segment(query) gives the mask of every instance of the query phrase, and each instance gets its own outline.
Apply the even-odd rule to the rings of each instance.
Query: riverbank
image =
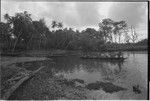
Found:
[[[52,68],[50,67],[45,67],[40,71],[33,77],[24,83],[18,88],[14,91],[14,93],[8,98],[11,100],[55,100],[59,99],[63,100],[66,99],[71,100],[75,100],[94,99],[94,98],[90,93],[93,88],[92,87],[94,86],[98,88],[96,89],[104,89],[104,92],[106,89],[106,92],[114,92],[122,90],[126,90],[127,89],[111,84],[113,83],[105,82],[100,82],[98,87],[94,85],[98,83],[87,84],[83,81],[85,80],[75,79],[69,80],[64,78],[61,76],[55,76],[51,70],[48,68]],[[51,61],[53,60],[48,58],[42,57],[2,57],[1,67],[1,78],[2,86],[1,90],[5,91],[4,90],[5,84],[6,81],[15,75],[20,72],[25,73],[25,72],[33,69],[28,68],[30,69],[25,68],[21,68],[16,65],[16,64],[20,63],[31,62],[38,61],[36,62],[44,61],[49,60],[47,61]],[[107,87],[104,85],[108,85]],[[113,87],[114,89],[111,88]],[[3,91],[2,94],[3,96]]]
[[[45,99],[66,99],[86,99],[86,96],[84,96],[88,94],[81,94],[86,92],[84,92],[84,88],[75,88],[71,86],[73,85],[68,86],[68,85],[63,84],[64,79],[63,78],[55,77],[53,76],[51,71],[46,71],[49,69],[46,69],[51,67],[45,67],[44,69],[39,72],[32,78],[20,86],[13,94],[9,99],[14,99],[21,100],[26,99],[30,100],[35,99],[33,100],[40,99],[38,100]],[[17,63],[28,62],[38,61],[51,60],[46,58],[32,57],[2,57],[1,70],[1,76],[2,86],[1,91],[5,85],[5,82],[9,79],[14,75],[20,72],[25,72],[26,70],[25,68],[21,68],[16,66],[15,64]],[[3,93],[2,94],[3,96]]]
[[[35,57],[46,57],[59,56],[74,55],[79,55],[79,53],[84,52],[83,50],[79,49],[80,50],[70,50],[54,49],[51,49],[47,50],[30,50],[20,51],[16,51],[12,53],[11,51],[2,51],[0,52],[1,56],[15,56],[20,57],[24,56]],[[115,52],[120,51],[124,52],[125,51],[130,51],[128,52],[133,51],[131,52],[138,51],[148,51],[148,45],[144,45],[132,44],[118,44],[112,43],[114,44],[107,44],[101,47],[100,50],[86,50],[85,52]]]
[[[78,80],[71,79],[67,79],[62,76],[55,75],[54,71],[52,70],[54,69],[53,65],[46,65],[47,63],[52,62],[53,62],[53,59],[45,57],[53,52],[50,51],[29,51],[31,52],[27,52],[21,56],[19,57],[2,57],[1,60],[1,64],[2,68],[1,70],[3,74],[2,75],[2,83],[6,81],[10,78],[15,74],[21,71],[25,71],[25,69],[30,70],[35,70],[39,68],[41,66],[35,65],[30,65],[25,63],[41,64],[42,67],[41,61],[45,64],[45,68],[44,68],[40,71],[33,77],[26,82],[21,85],[12,95],[9,99],[14,100],[12,99],[23,100],[50,100],[55,100],[59,99],[61,100],[66,99],[72,100],[97,99],[106,99],[109,97],[105,97],[109,95],[113,97],[112,98],[116,99],[117,98],[111,95],[113,95],[125,92],[129,92],[131,94],[134,94],[134,92],[132,93],[132,84],[130,88],[126,88],[128,87],[119,84],[118,86],[117,83],[105,82],[106,81],[93,82],[88,84],[82,79],[76,79]],[[57,51],[53,50],[56,56],[58,54],[57,53],[66,55],[66,54],[70,55],[76,53],[76,51],[72,51],[58,50]],[[95,94],[91,92],[97,92],[95,91],[99,91],[99,96],[101,97],[96,97],[98,93]],[[26,54],[30,55],[28,56],[30,57],[21,57]],[[68,68],[66,64],[64,68]],[[136,93],[135,97],[139,97]],[[71,65],[69,65],[69,68],[72,68]],[[59,65],[63,68],[62,64]],[[142,94],[144,94],[143,91],[142,89]],[[69,61],[67,60],[67,64]],[[62,63],[64,64],[64,60]],[[65,60],[66,60],[66,59],[64,56]],[[49,62],[44,62],[47,61]]]
[[[36,75],[28,81],[19,87],[13,94],[9,99],[16,100],[53,100],[62,99],[60,100],[67,99],[87,99],[88,96],[85,95],[87,95],[85,89],[80,87],[76,88],[71,85],[67,85],[64,83],[63,82],[63,78],[56,77],[52,76],[51,72],[45,68],[42,70]]]

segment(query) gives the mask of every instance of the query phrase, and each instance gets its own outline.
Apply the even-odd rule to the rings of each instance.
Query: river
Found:
[[[101,89],[97,90],[91,90],[89,94],[89,95],[93,97],[93,99],[141,99],[147,99],[147,79],[148,57],[148,53],[146,52],[124,52],[124,56],[128,58],[124,62],[108,61],[95,60],[87,59],[87,60],[79,58],[80,57],[76,56],[56,57],[52,58],[55,63],[53,65],[47,61],[35,63],[28,63],[26,64],[26,68],[30,67],[32,64],[32,68],[37,66],[42,65],[49,67],[49,70],[52,71],[53,75],[58,76],[63,76],[64,78],[71,79],[82,79],[87,84],[97,82],[95,81],[109,82],[113,83],[113,84],[127,89],[127,90],[110,93],[106,92]],[[133,86],[136,86],[134,85],[139,85],[139,89],[141,90],[141,93],[137,94],[138,93],[133,92]],[[19,67],[23,64],[18,64]]]

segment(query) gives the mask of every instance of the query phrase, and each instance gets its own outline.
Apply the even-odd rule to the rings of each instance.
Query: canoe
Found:
[[[9,56],[13,57],[20,56],[22,54],[18,53],[1,53],[0,56]]]
[[[79,58],[86,59],[94,59],[107,60],[111,60],[111,61],[115,60],[120,61],[124,61],[126,58],[121,57],[123,58],[119,58],[107,57],[86,57],[82,56]]]
[[[50,55],[46,56],[47,58],[56,57],[65,57],[67,55]]]

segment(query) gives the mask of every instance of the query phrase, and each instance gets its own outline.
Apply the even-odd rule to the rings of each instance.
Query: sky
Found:
[[[27,12],[33,15],[31,16],[33,20],[39,20],[40,18],[44,18],[46,23],[49,28],[51,25],[52,20],[57,20],[55,21],[63,22],[64,26],[64,27],[68,27],[75,28],[79,30],[81,30],[89,27],[93,28],[98,29],[98,24],[102,19],[106,18],[110,18],[115,21],[119,21],[123,20],[127,22],[129,26],[134,26],[139,36],[139,40],[143,39],[148,37],[147,29],[148,17],[147,12],[148,14],[147,3],[148,2],[30,2],[32,1],[25,2],[2,0],[1,3],[1,20],[4,21],[3,15],[7,13],[10,15],[14,15],[15,13],[25,11],[29,11]]]

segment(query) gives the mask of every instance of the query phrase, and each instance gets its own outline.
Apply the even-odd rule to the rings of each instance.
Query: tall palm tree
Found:
[[[57,25],[58,28],[63,28],[63,25],[60,21]]]
[[[26,11],[22,13],[16,13],[15,16],[10,16],[7,14],[4,15],[4,17],[10,25],[13,25],[13,33],[15,37],[16,35],[16,37],[13,47],[12,52],[14,52],[15,48],[18,43],[22,42],[22,40],[24,40],[23,43],[24,41],[27,45],[28,40],[31,35],[30,33],[32,25],[32,19],[29,17],[32,15],[28,14]]]
[[[52,21],[52,25],[51,23],[52,27],[53,28],[57,27],[57,22],[56,21]]]

